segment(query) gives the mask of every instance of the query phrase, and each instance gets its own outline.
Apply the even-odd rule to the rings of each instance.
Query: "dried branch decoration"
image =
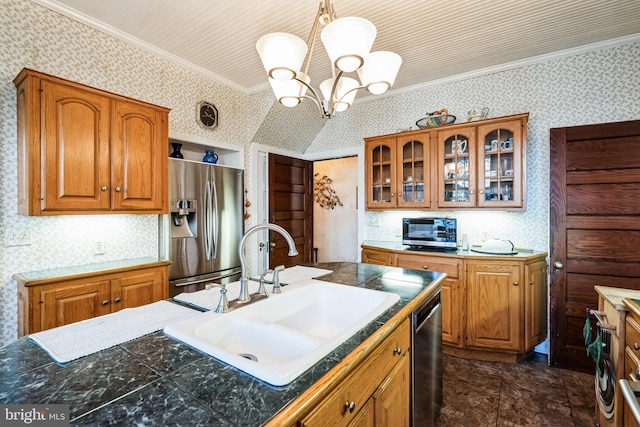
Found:
[[[331,187],[332,180],[325,175],[320,178],[318,172],[314,176],[314,199],[321,207],[329,209],[334,209],[336,205],[343,206],[343,204],[335,192]]]

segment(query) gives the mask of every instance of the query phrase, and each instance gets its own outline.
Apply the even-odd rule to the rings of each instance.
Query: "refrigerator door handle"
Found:
[[[205,254],[207,260],[211,259],[212,234],[211,225],[211,186],[209,180],[207,180],[205,185],[204,204],[204,232]]]
[[[217,189],[215,180],[211,184],[212,188],[212,192],[213,198],[212,199],[213,205],[211,209],[212,233],[212,243],[211,258],[216,259],[217,257],[217,252],[219,236],[219,227],[218,204]]]

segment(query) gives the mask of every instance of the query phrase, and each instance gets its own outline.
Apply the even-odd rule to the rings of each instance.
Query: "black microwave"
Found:
[[[423,217],[421,218],[403,218],[402,223],[402,244],[420,248],[429,248],[452,249],[457,248],[457,220],[454,218],[445,218]]]

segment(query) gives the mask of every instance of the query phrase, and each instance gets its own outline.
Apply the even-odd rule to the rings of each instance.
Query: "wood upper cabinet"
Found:
[[[23,279],[19,274],[13,276],[18,283],[18,312],[19,316],[18,335],[22,336],[44,330],[73,323],[128,308],[140,306],[168,298],[168,268],[165,261],[158,266],[130,269],[126,271],[109,273],[101,272],[86,274],[79,278],[54,277],[32,281]]]
[[[481,261],[471,261],[466,263],[467,277],[467,345],[473,347],[481,347],[495,349],[520,350],[523,327],[522,308],[524,287],[521,283],[521,276],[520,265],[501,262]]]
[[[526,132],[528,113],[468,123],[464,123],[377,137],[365,138],[365,164],[366,210],[379,210],[400,208],[445,210],[479,208],[510,210],[524,210],[526,206]]]
[[[526,130],[526,121],[521,118],[481,126],[477,127],[477,174],[478,180],[477,205],[482,207],[503,208],[517,208],[524,207],[525,201],[526,153],[524,149],[524,145]]]
[[[441,131],[437,133],[438,190],[437,203],[439,208],[464,208],[476,206],[476,168],[475,127],[460,127]]]
[[[14,80],[17,90],[18,120],[18,212],[24,215],[46,215],[108,213],[168,213],[167,186],[168,162],[168,109],[112,94],[24,68]]]
[[[367,209],[372,210],[394,208],[429,208],[431,204],[431,151],[428,133],[393,137],[373,138],[365,140],[366,200]]]

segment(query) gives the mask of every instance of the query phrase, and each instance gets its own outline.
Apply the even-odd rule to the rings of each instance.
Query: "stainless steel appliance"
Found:
[[[403,218],[402,223],[402,244],[418,248],[456,249],[457,245],[457,220],[454,218],[437,218],[424,217],[420,218]]]
[[[169,268],[169,295],[174,296],[182,292],[188,292],[203,289],[207,283],[228,283],[239,279],[241,269],[238,249],[243,233],[243,171],[233,168],[179,159],[169,158],[169,189],[170,217],[167,234],[170,241],[168,246],[169,257],[173,262]]]
[[[443,361],[442,356],[442,323],[441,290],[433,294],[414,311],[411,316],[412,332],[411,354],[412,360],[411,414],[412,426],[416,427],[425,426],[436,426],[442,404]]]

